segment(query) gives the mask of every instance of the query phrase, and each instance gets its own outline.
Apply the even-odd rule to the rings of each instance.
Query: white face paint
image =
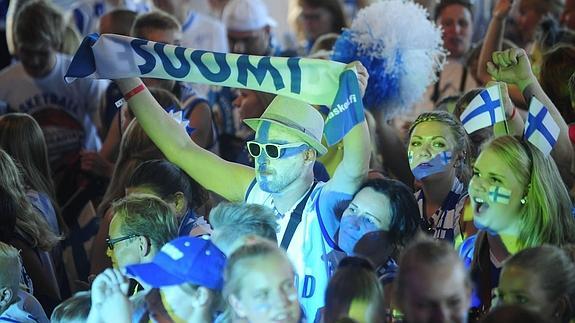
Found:
[[[282,191],[293,183],[304,178],[305,170],[304,152],[303,151],[294,155],[286,156],[275,159],[269,158],[266,153],[262,151],[259,156],[255,158],[256,179],[262,190],[271,193],[277,193]],[[287,132],[280,126],[275,125],[268,122],[262,122],[256,133],[256,141],[262,144],[268,143],[285,144],[302,142],[301,139]]]

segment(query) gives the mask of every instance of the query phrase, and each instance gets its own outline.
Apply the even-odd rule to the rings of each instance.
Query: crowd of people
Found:
[[[82,0],[71,4],[41,0],[11,0],[1,7],[4,40],[0,53],[0,214],[0,322],[319,322],[422,322],[572,322],[575,315],[575,0],[290,0],[286,19],[293,23],[292,37],[276,34],[277,23],[262,0],[208,0],[203,14],[193,0]],[[250,85],[241,89],[169,79],[127,77],[114,79],[79,78],[70,84],[64,78],[83,39],[93,33],[119,35],[209,52],[338,61],[355,74],[363,105],[350,105],[356,119],[340,141],[328,147],[324,125],[332,107],[305,103],[305,98],[276,95]]]

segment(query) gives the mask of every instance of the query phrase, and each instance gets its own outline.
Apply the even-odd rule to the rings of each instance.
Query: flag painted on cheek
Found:
[[[451,162],[452,154],[450,151],[445,151],[438,154],[430,160],[426,162],[421,162],[416,166],[412,168],[412,172],[414,176],[417,180],[421,180],[432,175],[443,172],[449,164]],[[410,158],[410,165],[413,159],[413,153],[410,151],[411,154],[408,153],[408,158]]]
[[[331,106],[326,123],[326,138],[330,146],[342,139],[351,128],[364,120],[363,109],[357,78],[354,71],[346,68],[345,64],[324,60],[300,58],[269,57],[211,52],[163,44],[124,36],[107,34],[102,36],[92,35],[85,38],[75,55],[66,74],[66,80],[70,82],[77,78],[92,78],[115,79],[139,77],[167,79],[237,88],[251,89],[286,96],[306,102],[310,104]]]
[[[509,190],[503,187],[499,186],[490,186],[488,192],[488,197],[490,201],[495,203],[504,204],[506,205],[510,203],[511,194],[511,190]]]

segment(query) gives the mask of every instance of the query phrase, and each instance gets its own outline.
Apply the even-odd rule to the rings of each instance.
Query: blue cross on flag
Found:
[[[488,192],[488,197],[491,202],[503,204],[509,204],[511,196],[511,191],[503,187],[499,186],[490,186]]]
[[[529,107],[529,114],[525,125],[524,138],[537,147],[545,156],[549,155],[553,147],[556,143],[560,133],[560,129],[548,110],[537,98],[533,97]]]
[[[505,116],[498,86],[497,84],[487,88],[481,92],[471,101],[466,109],[462,114],[460,118],[464,127],[469,134],[486,127],[491,126],[499,122],[504,121]]]

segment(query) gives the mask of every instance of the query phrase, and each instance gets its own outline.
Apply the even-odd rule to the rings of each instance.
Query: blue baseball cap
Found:
[[[226,262],[226,255],[220,250],[208,239],[192,237],[180,237],[165,244],[150,263],[130,265],[126,267],[128,275],[132,276],[155,288],[188,283],[205,287],[215,290],[221,290],[223,287],[223,273]]]

